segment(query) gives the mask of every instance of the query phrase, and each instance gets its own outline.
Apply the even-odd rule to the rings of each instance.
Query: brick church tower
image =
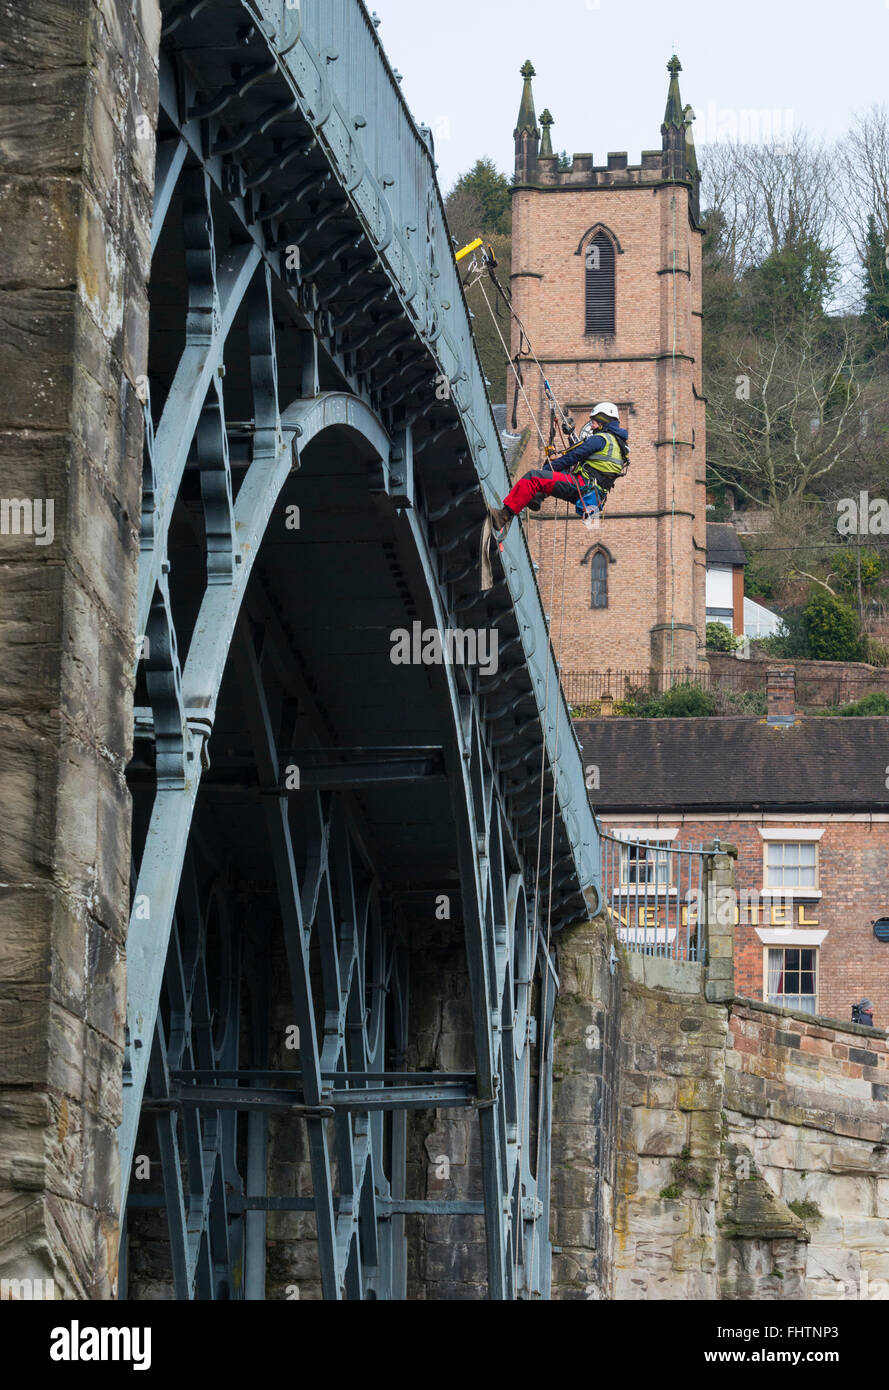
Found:
[[[630,434],[630,470],[617,484],[598,527],[590,530],[571,513],[565,544],[564,504],[545,503],[540,512],[524,512],[523,521],[564,672],[696,668],[704,661],[706,529],[705,464],[705,412],[701,376],[701,265],[700,180],[691,131],[692,112],[680,102],[678,58],[672,57],[661,149],[642,152],[641,164],[630,166],[626,153],[609,153],[605,165],[595,165],[592,154],[575,154],[570,169],[561,169],[552,149],[550,112],[535,115],[530,61],[521,68],[524,84],[515,136],[512,273],[513,302],[558,401],[580,430],[597,401],[614,401]],[[514,412],[519,430],[532,427],[517,473],[541,465],[542,442],[520,395]],[[549,411],[538,371],[527,359],[522,368],[525,390],[548,441]],[[512,353],[526,348],[514,323]],[[508,419],[512,428],[514,379],[510,373]]]

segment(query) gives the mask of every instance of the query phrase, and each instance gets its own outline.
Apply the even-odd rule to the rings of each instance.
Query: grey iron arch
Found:
[[[205,928],[192,865],[189,876],[195,932],[189,937],[180,880],[191,853],[189,829],[224,672],[232,650],[253,703],[250,719],[259,764],[271,791],[280,776],[260,671],[238,616],[271,512],[292,471],[291,444],[303,451],[330,430],[348,431],[386,466],[396,452],[380,421],[364,402],[345,393],[330,392],[294,404],[279,416],[268,449],[254,456],[234,503],[232,537],[242,557],[221,582],[210,567],[184,670],[175,675],[175,641],[149,645],[153,689],[164,693],[151,713],[171,746],[170,690],[178,695],[183,764],[193,764],[179,781],[159,755],[158,783],[136,885],[130,933],[129,1044],[121,1154],[125,1195],[147,1077],[152,1075],[150,1110],[156,1105],[176,1289],[180,1296],[235,1296],[232,1251],[239,1235],[238,1178],[231,1113],[217,1110],[217,1097],[234,1108],[240,1097],[225,1089],[227,1066],[237,1073],[236,1021],[228,1016],[225,1045],[194,1041],[189,1060],[198,1090],[177,1088],[176,1073],[188,1059],[181,1040],[190,1030],[178,1022],[179,1048],[165,1035],[158,1011],[164,980],[174,977],[173,995],[180,1015],[195,1018],[196,1038],[210,1027],[208,1006],[200,1013],[194,997],[195,962],[205,965]],[[469,971],[479,1006],[475,1011],[477,1076],[463,1098],[477,1106],[481,1126],[491,1287],[495,1297],[539,1289],[547,1255],[548,1146],[531,1162],[532,1088],[548,1127],[552,1023],[557,984],[551,960],[540,958],[547,977],[537,1081],[533,1089],[527,1052],[534,1039],[527,993],[537,953],[510,829],[495,795],[493,771],[485,756],[478,703],[446,666],[456,756],[452,760],[452,797],[457,813]],[[357,1168],[347,1222],[335,1203],[325,1128],[325,1079],[345,1067],[341,1039],[315,1035],[307,941],[313,926],[328,935],[327,951],[340,954],[333,976],[347,975],[332,913],[320,903],[332,866],[329,846],[340,836],[340,892],[353,876],[341,871],[350,854],[346,827],[319,814],[317,857],[310,882],[299,885],[283,796],[266,802],[274,855],[283,866],[280,879],[290,883],[290,968],[303,1047],[303,1084],[311,1142],[322,1281],[331,1297],[391,1296],[403,1283],[403,1254],[394,1248],[401,1231],[389,1207],[382,1214],[388,1251],[381,1262],[379,1234],[358,1240],[361,1210],[374,1209],[387,1184],[373,1160],[382,1153],[381,1112],[367,1115],[365,1144],[356,1160],[354,1136],[340,1137]],[[191,1154],[214,1152],[220,1168],[185,1196],[174,1115],[162,1108],[173,1101],[193,1105],[182,1122],[181,1144]],[[437,597],[434,562],[419,519],[410,511],[409,523],[440,629],[449,623]],[[265,1258],[255,1213],[245,1208],[243,1234],[248,1257],[247,1291],[263,1287],[255,1266]],[[378,1013],[369,1027],[353,1021],[352,1034],[362,1038],[367,1072],[384,1071]],[[444,1085],[436,1092],[411,1097],[411,1103],[447,1103],[461,1093]],[[345,1019],[354,1008],[348,988],[326,1004]],[[348,953],[358,961],[367,939],[358,916]],[[385,965],[375,972],[394,980],[398,968],[390,941]],[[370,1246],[370,1268],[386,1274],[363,1275],[358,1250]],[[212,984],[204,971],[199,987],[207,995]],[[395,1125],[403,1148],[404,1113]],[[399,1007],[404,1010],[404,982],[399,980]],[[254,1161],[252,1182],[263,1181]],[[168,680],[157,681],[164,660]]]
[[[283,418],[269,400],[265,404],[273,440],[253,459],[232,509],[232,546],[240,560],[233,565],[229,584],[209,583],[205,590],[185,666],[180,668],[164,562],[156,559],[153,545],[147,569],[155,584],[154,600],[148,602],[145,623],[149,688],[159,691],[153,722],[163,738],[166,751],[138,880],[128,936],[128,1043],[130,1051],[120,1141],[123,1174],[133,1150],[152,1037],[151,1001],[158,997],[184,848],[217,698],[247,583],[274,505],[292,470],[292,446],[299,440],[303,448],[327,428],[344,425],[362,436],[382,461],[390,446],[381,424],[365,403],[344,393],[326,393],[307,401],[294,403]],[[161,429],[149,433],[148,456],[152,464]],[[153,535],[159,535],[164,516],[156,513]],[[268,288],[269,272],[259,276]]]

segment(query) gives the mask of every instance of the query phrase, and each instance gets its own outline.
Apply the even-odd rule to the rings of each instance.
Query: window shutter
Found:
[[[600,232],[587,246],[585,256],[585,333],[597,335],[615,333],[615,249],[609,238]]]

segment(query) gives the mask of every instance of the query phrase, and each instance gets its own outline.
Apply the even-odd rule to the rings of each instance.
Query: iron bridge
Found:
[[[168,1276],[177,1299],[265,1298],[268,1224],[274,1212],[301,1213],[314,1235],[318,1288],[325,1299],[404,1298],[408,1292],[407,1225],[413,1216],[483,1216],[489,1298],[548,1297],[549,1093],[556,978],[553,932],[599,907],[599,840],[526,543],[514,526],[485,593],[479,590],[479,544],[486,508],[508,489],[506,471],[446,227],[430,132],[414,122],[361,0],[164,0],[160,68],[135,687],[134,818],[124,1108],[119,1140],[124,1205],[121,1297],[132,1291],[139,1222],[164,1220]],[[447,900],[470,983],[474,1069],[462,1073],[411,1071],[410,937]],[[410,1193],[407,1156],[417,1110],[466,1109],[479,1133],[480,1189],[473,1198]],[[429,633],[476,635],[497,660],[392,660],[398,633],[426,642]],[[306,1186],[297,1194],[273,1191],[275,1125],[303,1127]],[[146,1184],[141,1162],[150,1153],[163,1180]]]

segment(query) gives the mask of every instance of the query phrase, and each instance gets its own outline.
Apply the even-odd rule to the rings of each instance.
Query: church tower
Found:
[[[681,105],[678,58],[668,64],[669,88],[660,149],[643,151],[639,165],[629,165],[627,153],[608,153],[606,164],[595,164],[592,153],[574,154],[570,168],[562,169],[552,147],[550,111],[536,118],[530,61],[521,68],[524,84],[515,135],[512,272],[512,299],[557,400],[580,429],[598,401],[614,401],[630,437],[630,471],[616,485],[598,527],[589,529],[572,515],[565,540],[564,505],[546,502],[541,510],[522,515],[563,671],[696,669],[704,662],[706,533],[705,414],[701,374],[701,263],[700,180],[691,131],[692,109]],[[516,475],[542,464],[544,446],[512,374],[508,376],[508,427],[531,431]],[[548,443],[551,417],[540,375],[514,322],[511,352],[520,355],[525,391]]]

